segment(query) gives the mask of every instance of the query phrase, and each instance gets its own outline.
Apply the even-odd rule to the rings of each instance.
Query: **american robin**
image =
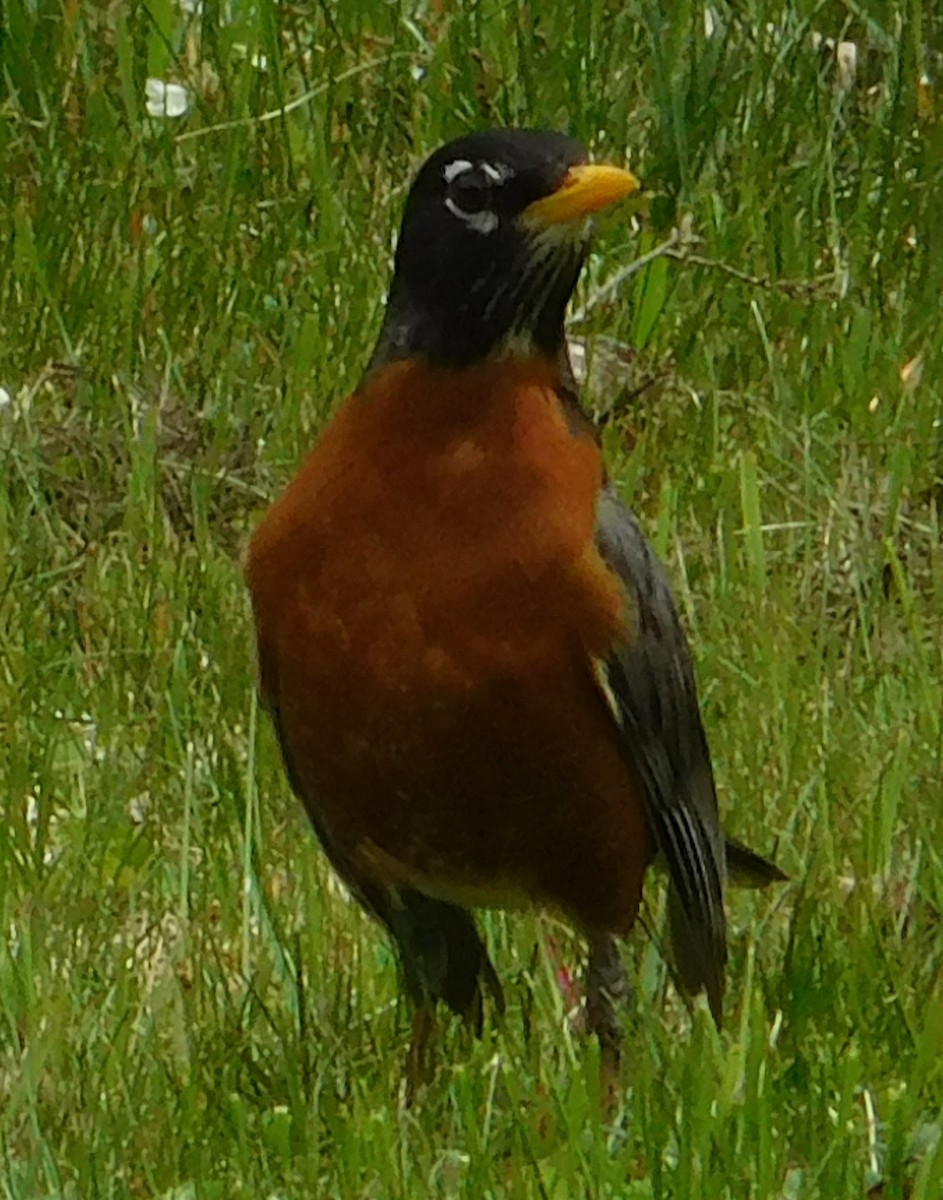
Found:
[[[724,892],[728,861],[759,884],[783,877],[775,866],[723,836],[689,651],[664,569],[607,478],[595,429],[581,410],[566,350],[563,315],[585,257],[590,216],[635,191],[638,181],[621,167],[589,164],[583,145],[558,133],[493,129],[440,147],[422,166],[407,198],[383,327],[361,384],[329,421],[297,476],[269,511],[252,539],[246,567],[256,620],[261,694],[277,732],[288,773],[336,872],[393,937],[415,1010],[414,1063],[423,1057],[436,1000],[480,1023],[483,987],[502,1005],[501,988],[469,909],[537,906],[561,913],[588,938],[587,1016],[612,1065],[618,1062],[619,1028],[613,1001],[626,986],[616,940],[636,922],[646,869],[659,853],[669,872],[669,923],[678,980],[689,993],[705,990],[715,1020],[721,1021],[726,959]]]

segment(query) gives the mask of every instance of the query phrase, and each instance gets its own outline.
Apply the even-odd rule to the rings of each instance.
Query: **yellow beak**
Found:
[[[520,218],[524,225],[540,229],[585,218],[638,190],[640,183],[630,172],[614,166],[587,164],[571,167],[561,185],[551,194],[533,202],[525,208]]]

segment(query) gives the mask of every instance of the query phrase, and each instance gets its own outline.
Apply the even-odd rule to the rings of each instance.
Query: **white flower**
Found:
[[[0,385],[0,410],[10,407],[13,403],[13,398],[10,392],[4,387]]]
[[[857,69],[857,47],[855,43],[850,41],[840,41],[836,46],[837,80],[838,90],[843,92],[851,89],[854,85]]]
[[[267,71],[269,66],[269,61],[267,55],[261,52],[256,51],[250,52],[246,44],[237,43],[233,45],[232,49],[242,58],[248,60],[251,66],[255,69],[261,72]]]
[[[189,98],[186,88],[179,84],[166,82],[152,77],[146,80],[146,106],[149,117],[181,117],[189,110]]]

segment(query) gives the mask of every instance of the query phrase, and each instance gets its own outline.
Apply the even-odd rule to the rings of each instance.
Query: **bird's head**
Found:
[[[444,366],[462,366],[508,350],[556,354],[562,345],[564,313],[586,253],[590,216],[639,188],[636,178],[619,167],[589,164],[587,152],[577,140],[552,132],[507,129],[471,134],[440,147],[421,167],[409,192],[396,251],[394,276],[374,364],[417,355]]]

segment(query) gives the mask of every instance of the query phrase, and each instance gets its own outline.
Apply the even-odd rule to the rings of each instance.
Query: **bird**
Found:
[[[727,954],[724,896],[728,872],[759,887],[785,877],[776,865],[723,834],[691,655],[665,569],[607,474],[596,429],[582,410],[567,351],[564,316],[586,256],[594,217],[639,189],[638,179],[623,167],[592,162],[580,141],[554,131],[494,128],[465,135],[436,149],[418,170],[406,199],[383,320],[360,383],[326,422],[298,473],[261,520],[250,541],[245,568],[255,621],[260,696],[275,731],[290,781],[335,872],[393,940],[414,1017],[406,1070],[411,1087],[424,1076],[439,1002],[480,1029],[485,997],[504,1012],[502,986],[474,918],[475,909],[538,910],[558,914],[586,939],[586,1024],[598,1039],[609,1087],[620,1072],[622,1036],[618,1008],[629,987],[618,944],[636,922],[648,868],[657,857],[668,867],[668,929],[676,979],[685,993],[704,992],[716,1023],[722,1020]]]

